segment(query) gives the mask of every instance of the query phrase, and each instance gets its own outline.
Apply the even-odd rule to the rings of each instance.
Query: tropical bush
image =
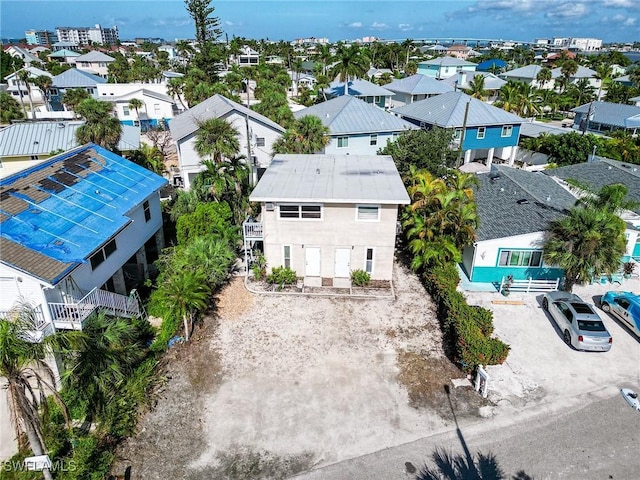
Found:
[[[351,272],[351,281],[353,285],[358,286],[364,286],[368,285],[371,279],[370,274],[365,271],[361,269],[356,269]]]
[[[232,224],[233,216],[231,209],[227,203],[208,202],[198,204],[193,212],[179,217],[177,221],[177,240],[179,245],[184,245],[196,237],[207,235],[208,236],[219,236],[226,240],[231,244],[235,244],[239,238],[237,228]]]
[[[442,267],[436,267],[423,274],[421,278],[425,287],[436,303],[438,317],[449,343],[454,361],[458,362],[464,371],[470,372],[476,369],[478,365],[493,365],[503,363],[509,352],[510,347],[498,339],[490,336],[493,331],[493,316],[491,311],[481,307],[468,305],[463,294],[455,290],[460,278],[453,263]]]
[[[281,288],[285,285],[290,285],[295,284],[297,280],[297,276],[295,271],[288,267],[278,266],[280,267],[273,267],[271,272],[266,278],[267,283],[279,285]]]

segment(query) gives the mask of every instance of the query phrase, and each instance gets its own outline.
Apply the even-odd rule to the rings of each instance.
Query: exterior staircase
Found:
[[[76,302],[70,303],[48,303],[53,323],[56,329],[78,330],[82,330],[83,322],[91,315],[95,312],[103,312],[109,315],[126,318],[139,317],[147,317],[143,307],[138,292],[134,289],[129,296],[119,294],[96,288],[94,288],[82,298]]]

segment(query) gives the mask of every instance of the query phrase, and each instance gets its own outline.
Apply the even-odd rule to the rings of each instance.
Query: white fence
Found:
[[[501,282],[499,291],[504,292],[508,292],[512,291],[529,293],[530,292],[540,292],[553,291],[559,289],[560,279],[552,280],[535,280],[531,278],[524,280],[515,280],[508,277],[503,277]]]

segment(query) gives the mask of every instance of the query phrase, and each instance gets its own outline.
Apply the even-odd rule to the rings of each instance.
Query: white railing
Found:
[[[49,306],[52,318],[56,327],[77,330],[81,330],[83,321],[98,309],[114,316],[121,316],[128,317],[139,316],[141,311],[137,298],[118,294],[95,288],[76,303],[49,303]]]
[[[42,331],[47,329],[50,324],[46,320],[41,305],[34,306],[32,305],[28,308],[31,308],[34,320],[34,325],[38,331]],[[8,310],[6,311],[0,311],[0,318],[10,319],[15,316],[19,312],[16,310]]]
[[[553,280],[535,280],[531,278],[524,280],[514,280],[506,277],[502,277],[499,291],[513,291],[529,293],[530,292],[538,292],[553,291],[558,289],[560,281],[559,279]]]
[[[244,234],[244,239],[263,239],[263,224],[256,222],[243,222]]]

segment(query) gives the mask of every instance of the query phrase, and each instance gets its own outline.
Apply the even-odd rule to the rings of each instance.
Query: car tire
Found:
[[[545,297],[542,302],[542,308],[546,311],[548,311],[549,306],[548,301],[549,300]]]
[[[567,330],[566,329],[563,333],[563,339],[568,346],[572,347],[571,336],[570,332]]]
[[[611,310],[610,305],[606,302],[601,302],[601,309],[606,312],[610,312]]]

